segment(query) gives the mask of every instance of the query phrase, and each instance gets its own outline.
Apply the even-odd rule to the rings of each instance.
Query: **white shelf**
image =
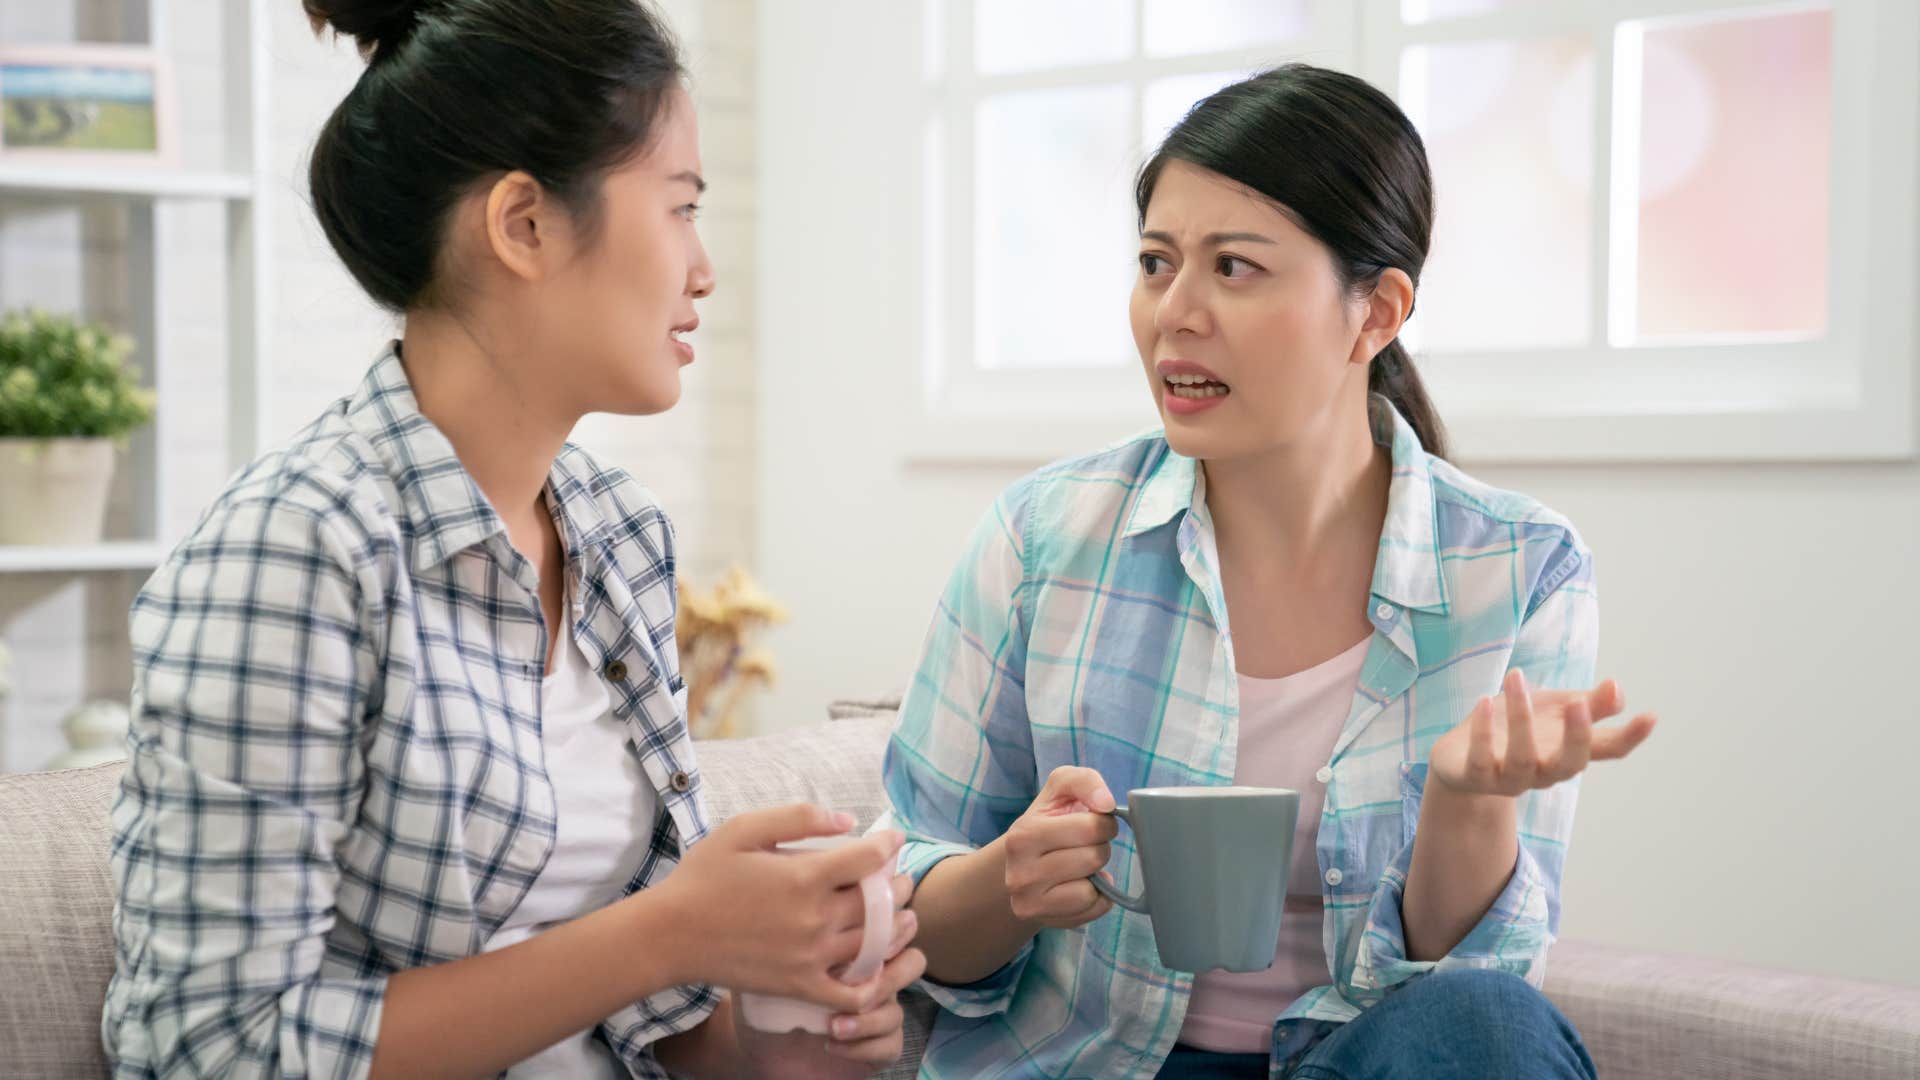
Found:
[[[253,177],[249,174],[199,170],[84,167],[27,163],[0,159],[0,192],[21,192],[39,194],[204,199],[244,201],[253,199]]]
[[[151,570],[158,567],[169,552],[162,545],[152,542],[133,541],[62,547],[0,546],[0,573],[60,573],[121,570]]]

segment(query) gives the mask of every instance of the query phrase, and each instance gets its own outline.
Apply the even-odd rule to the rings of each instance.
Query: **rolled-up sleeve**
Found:
[[[1375,1002],[1396,987],[1430,970],[1491,969],[1519,975],[1537,987],[1544,983],[1547,954],[1558,933],[1561,886],[1565,855],[1572,831],[1580,776],[1518,799],[1519,847],[1515,865],[1507,884],[1483,917],[1453,949],[1436,961],[1409,960],[1401,907],[1412,859],[1414,831],[1428,767],[1422,762],[1403,769],[1404,830],[1410,838],[1380,877],[1371,899],[1362,939],[1350,977],[1338,989],[1356,1005]],[[1598,646],[1598,610],[1589,556],[1571,537],[1549,562],[1529,599],[1529,611],[1520,628],[1510,660],[1537,689],[1583,689],[1593,685]]]
[[[341,875],[337,851],[359,809],[365,785],[363,730],[378,666],[379,587],[369,540],[308,498],[282,491],[217,506],[136,599],[131,619],[135,666],[129,761],[112,812],[117,966],[103,1017],[103,1039],[119,1076],[360,1077],[369,1071],[385,990],[385,977],[323,977],[322,962]]]
[[[1024,682],[1027,636],[1023,482],[1003,495],[976,529],[943,594],[886,754],[882,774],[892,809],[874,827],[902,829],[908,839],[901,855],[901,869],[918,883],[941,859],[973,851],[1003,835],[1038,793]],[[1005,1011],[1033,946],[1030,941],[1009,963],[982,981],[958,988],[926,980],[923,988],[950,1012],[970,1017]]]

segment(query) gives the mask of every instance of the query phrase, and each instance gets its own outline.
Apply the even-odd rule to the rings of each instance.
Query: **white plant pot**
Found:
[[[0,545],[62,546],[98,543],[102,537],[106,507],[114,464],[114,441],[103,438],[67,438],[45,439],[0,438]]]

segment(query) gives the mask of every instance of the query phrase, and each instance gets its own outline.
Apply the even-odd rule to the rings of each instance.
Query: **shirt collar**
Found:
[[[450,441],[420,410],[395,343],[390,344],[367,373],[348,405],[349,422],[369,440],[398,490],[413,543],[412,566],[416,573],[429,570],[459,553],[505,533],[505,524],[459,459]],[[587,482],[570,467],[571,453],[561,452],[551,469],[548,489],[562,539],[569,553],[582,551],[603,532],[605,523]]]
[[[1385,398],[1375,394],[1370,400],[1370,416],[1375,442],[1390,449],[1392,461],[1388,506],[1373,576],[1372,591],[1377,598],[1404,608],[1445,612],[1448,605],[1441,565],[1430,455],[1426,453],[1412,427]],[[1158,459],[1152,463],[1130,513],[1124,535],[1130,538],[1171,523],[1190,512],[1202,527],[1211,527],[1204,505],[1204,474],[1194,459],[1177,454],[1161,440]]]

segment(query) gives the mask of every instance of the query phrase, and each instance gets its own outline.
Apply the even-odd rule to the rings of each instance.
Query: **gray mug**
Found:
[[[1218,969],[1236,972],[1262,971],[1274,964],[1299,804],[1297,791],[1270,788],[1193,786],[1135,789],[1113,813],[1132,827],[1144,885],[1139,895],[1126,896],[1096,874],[1091,880],[1098,891],[1119,906],[1150,916],[1162,965],[1175,970],[1195,973]]]

